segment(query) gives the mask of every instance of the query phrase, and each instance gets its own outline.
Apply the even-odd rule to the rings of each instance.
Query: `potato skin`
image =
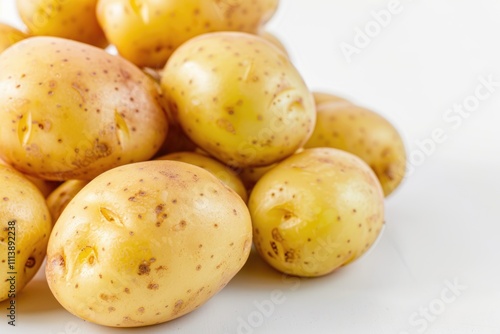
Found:
[[[111,43],[115,45],[122,56],[141,67],[161,68],[176,48],[193,37],[206,33],[216,31],[241,31],[251,33],[256,33],[269,20],[276,10],[278,5],[278,0],[255,0],[251,2],[244,0],[146,0],[141,1],[119,0],[100,0],[97,9],[98,19]]]
[[[46,202],[52,217],[54,223],[55,223],[64,209],[77,193],[87,185],[89,181],[85,180],[69,180],[62,183],[47,196],[46,197]]]
[[[380,185],[372,170],[359,158],[347,152],[331,148],[318,148],[305,150],[288,158],[266,173],[257,183],[251,193],[248,206],[251,214],[254,232],[254,244],[261,257],[274,268],[286,274],[307,277],[313,277],[325,275],[363,255],[375,241],[384,223],[384,196]]]
[[[24,39],[29,37],[30,36],[21,31],[9,25],[0,22],[0,53],[1,53],[6,49],[12,45]]]
[[[390,122],[380,115],[366,108],[343,102],[328,102],[317,105],[317,120],[314,132],[304,147],[308,148],[321,147],[330,147],[340,149],[355,154],[366,162],[374,171],[380,181],[386,197],[390,195],[400,184],[404,178],[406,167],[406,150],[402,139],[398,132]]]
[[[162,86],[170,108],[177,117],[187,136],[201,148],[222,162],[233,167],[249,167],[269,165],[292,154],[306,142],[314,127],[316,112],[313,98],[302,78],[286,55],[277,48],[262,38],[251,34],[232,32],[217,32],[199,36],[185,43],[172,55],[163,71]]]
[[[79,0],[75,1],[61,0],[16,0],[17,8],[21,18],[33,36],[52,36],[70,39],[103,48],[109,45],[96,18],[96,8],[98,0]]]
[[[235,171],[234,171],[220,162],[206,155],[194,152],[177,152],[158,157],[157,160],[170,160],[184,162],[200,167],[210,172],[218,178],[225,184],[236,192],[242,198],[244,202],[247,202],[247,192],[245,187]]]
[[[241,268],[247,259],[251,248],[252,233],[251,222],[247,207],[238,195],[209,172],[196,166],[176,161],[148,161],[118,167],[99,175],[75,196],[59,217],[49,241],[46,274],[49,286],[57,300],[70,312],[86,320],[107,326],[122,327],[133,327],[150,325],[165,322],[183,315],[197,308],[222,289]]]
[[[45,257],[47,245],[52,226],[50,213],[45,203],[45,199],[36,186],[21,174],[10,167],[0,164],[0,267],[0,273],[16,272],[16,293],[19,293],[34,276],[39,269]],[[5,276],[0,282],[0,302],[9,298],[10,281],[5,281]],[[9,247],[14,247],[15,259],[13,264],[9,258]],[[9,262],[15,267],[10,267]]]
[[[332,103],[343,102],[349,104],[353,104],[349,101],[339,96],[331,94],[331,93],[320,92],[315,91],[313,94],[316,106],[318,107],[322,104],[327,103]]]
[[[159,86],[138,68],[122,58],[113,56],[98,48],[74,41],[52,37],[33,37],[22,41],[0,54],[0,104],[2,108],[0,112],[0,156],[9,164],[24,173],[48,180],[91,179],[106,170],[123,164],[150,159],[162,145],[168,130],[168,122]]]

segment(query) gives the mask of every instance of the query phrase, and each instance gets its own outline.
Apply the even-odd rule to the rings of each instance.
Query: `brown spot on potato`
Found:
[[[150,290],[157,290],[159,289],[159,285],[155,283],[152,283],[148,284],[147,288]]]
[[[138,267],[138,275],[149,275],[150,271],[151,271],[150,267],[150,263],[143,261]]]

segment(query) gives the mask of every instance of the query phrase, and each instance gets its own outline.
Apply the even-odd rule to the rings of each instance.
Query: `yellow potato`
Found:
[[[384,222],[384,197],[380,184],[372,170],[359,158],[347,152],[331,148],[318,148],[305,150],[288,158],[266,173],[257,183],[251,193],[248,206],[251,214],[254,232],[254,244],[261,257],[274,268],[286,274],[308,277],[312,277],[324,275],[358,258],[366,252],[377,238]]]
[[[275,163],[267,166],[257,167],[249,167],[241,169],[241,173],[239,175],[242,181],[246,188],[249,192],[255,185],[262,176],[277,165],[277,163]]]
[[[247,200],[247,192],[245,187],[240,179],[234,171],[218,161],[208,156],[199,153],[191,152],[178,152],[158,157],[157,160],[173,160],[188,163],[200,167],[210,172],[218,178],[225,184],[232,189],[246,202]]]
[[[277,47],[283,52],[287,55],[289,55],[287,48],[285,46],[279,38],[273,34],[267,31],[263,31],[258,34],[258,35],[263,38]]]
[[[96,13],[96,7],[98,0],[16,0],[18,11],[22,20],[26,25],[31,33],[36,36],[52,36],[70,39],[97,46],[98,47],[106,47],[108,43],[100,26],[97,20]]]
[[[21,31],[9,25],[0,22],[0,53],[1,53],[10,46],[28,37],[28,35]]]
[[[292,154],[306,142],[313,130],[316,114],[313,97],[298,72],[285,54],[260,37],[250,34],[234,32],[218,32],[199,36],[183,44],[170,58],[163,72],[162,83],[166,99],[186,134],[194,143],[225,164],[235,167],[249,167],[269,165]]]
[[[318,106],[324,103],[329,103],[344,102],[348,104],[351,104],[351,102],[343,98],[329,93],[317,92],[313,92],[313,94],[317,108]]]
[[[380,181],[386,197],[392,193],[399,185],[404,178],[406,166],[406,153],[403,141],[395,127],[382,116],[368,109],[347,103],[325,103],[317,106],[317,122],[313,134],[305,146],[306,148],[323,147],[334,147],[355,154],[365,161],[374,171]]]
[[[2,108],[0,115],[0,156],[8,163],[24,173],[48,180],[91,179],[106,170],[119,165],[150,159],[162,145],[168,130],[168,122],[159,87],[155,82],[134,65],[119,57],[113,56],[98,48],[74,41],[52,37],[32,37],[18,43],[0,54],[0,104]]]
[[[0,282],[0,301],[14,298],[34,276],[39,269],[45,257],[47,244],[52,227],[50,213],[45,203],[45,199],[37,188],[21,174],[10,167],[0,164],[0,271],[3,276]],[[10,274],[12,272],[17,274]]]
[[[89,181],[83,180],[69,180],[64,182],[55,189],[47,196],[46,200],[53,222],[55,223],[64,209],[67,205],[73,198]]]
[[[223,288],[242,267],[247,259],[251,248],[252,232],[251,221],[247,207],[239,196],[208,171],[192,165],[175,161],[148,161],[115,168],[98,176],[82,189],[65,208],[54,227],[48,246],[46,273],[48,284],[56,299],[70,312],[88,321],[108,326],[123,327],[145,326],[164,322],[181,316],[199,307]]]
[[[278,0],[254,0],[250,2],[245,0],[143,0],[139,1],[121,0],[100,0],[97,7],[98,19],[111,43],[115,45],[121,55],[139,66],[147,66],[155,68],[162,67],[175,49],[183,43],[198,35],[215,31],[239,31],[255,33],[268,21],[277,9]]]
[[[58,187],[60,183],[59,182],[43,180],[29,175],[23,174],[24,178],[25,177],[35,185],[40,191],[45,198],[56,188]],[[13,167],[9,165],[4,161],[0,158],[0,164],[3,165]]]

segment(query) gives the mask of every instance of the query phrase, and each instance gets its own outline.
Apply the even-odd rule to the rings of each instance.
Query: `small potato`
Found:
[[[289,55],[287,48],[285,46],[279,38],[273,34],[267,31],[263,31],[258,34],[258,35],[263,38],[277,47],[287,55]]]
[[[404,178],[406,166],[406,151],[401,137],[393,125],[380,115],[368,109],[347,103],[324,103],[317,106],[317,122],[313,134],[304,147],[308,148],[321,147],[328,147],[337,148],[355,154],[366,162],[374,171],[381,183],[385,196],[390,195],[399,185]]]
[[[247,192],[245,187],[242,182],[233,170],[216,160],[208,156],[199,153],[191,152],[178,152],[158,157],[157,160],[170,160],[184,162],[200,167],[210,172],[223,182],[225,184],[232,189],[246,202],[247,200]]]
[[[22,172],[43,179],[61,181],[72,179],[89,180],[108,169],[131,162],[147,160],[156,153],[164,141],[168,130],[168,123],[159,85],[135,66],[122,58],[110,55],[103,50],[83,43],[52,37],[31,37],[16,44],[0,54],[0,106],[0,156],[8,163]]]
[[[70,39],[93,45],[102,48],[107,47],[108,43],[101,28],[98,23],[96,15],[96,7],[98,0],[75,0],[71,1],[65,0],[16,0],[17,8],[21,18],[28,28],[32,35],[39,36],[52,36]]]
[[[148,161],[118,167],[99,175],[80,191],[66,207],[55,225],[49,241],[46,274],[49,286],[55,297],[68,311],[88,321],[103,325],[117,327],[134,327],[152,325],[172,320],[196,309],[222,289],[242,267],[248,258],[251,247],[252,231],[250,216],[246,205],[237,194],[209,172],[197,166],[175,161]]]
[[[241,173],[239,175],[241,179],[247,190],[248,191],[250,192],[258,181],[266,173],[277,165],[277,163],[275,163],[267,166],[257,167],[249,167],[241,169]]]
[[[252,217],[255,247],[263,259],[277,270],[287,274],[306,277],[314,277],[324,275],[358,258],[366,252],[377,238],[384,223],[384,197],[380,184],[372,170],[359,158],[347,152],[331,148],[319,148],[305,150],[288,158],[266,173],[257,183],[251,193],[248,206]]]
[[[5,165],[0,163],[0,271],[3,275],[0,281],[0,301],[11,298],[21,291],[33,277],[39,269],[45,257],[47,245],[52,226],[51,217],[44,198],[38,189],[20,173]],[[8,274],[13,272],[17,274]]]
[[[337,102],[344,102],[348,104],[351,104],[351,102],[343,98],[329,93],[317,92],[313,92],[313,94],[316,106],[320,107],[318,106],[324,103]]]
[[[89,181],[83,180],[69,180],[64,182],[60,185],[47,196],[46,201],[54,223],[55,223],[64,209],[67,205],[73,198],[84,186],[88,184]]]
[[[257,33],[264,24],[272,17],[278,6],[278,0],[206,0],[144,0],[140,1],[120,0],[99,0],[97,11],[98,18],[108,38],[122,56],[141,67],[161,68],[176,48],[193,37],[206,33],[216,31],[241,31],[251,33]]]
[[[0,23],[0,53],[1,53],[10,46],[28,37],[28,35],[21,31],[9,25],[2,23]]]
[[[217,32],[199,36],[187,42],[175,51],[163,71],[162,86],[171,110],[178,120],[187,136],[201,148],[222,162],[233,167],[246,167],[265,166],[281,160],[292,154],[306,142],[314,127],[316,112],[312,95],[298,72],[285,54],[262,38],[251,34],[232,32]]]

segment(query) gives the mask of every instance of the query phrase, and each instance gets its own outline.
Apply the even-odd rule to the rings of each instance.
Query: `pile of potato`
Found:
[[[363,255],[377,239],[384,223],[384,198],[397,188],[405,173],[405,149],[397,130],[380,115],[334,95],[310,91],[280,42],[265,30],[265,24],[277,10],[279,0],[164,0],[160,1],[98,0],[67,1],[17,0],[19,14],[26,26],[25,33],[1,23],[0,27],[0,157],[5,163],[0,166],[0,272],[9,272],[7,265],[9,223],[15,222],[18,291],[31,280],[46,256],[46,276],[51,291],[64,308],[83,319],[103,325],[119,327],[144,326],[168,321],[195,310],[224,287],[244,265],[253,246],[267,263],[282,273],[304,277],[325,275]],[[1,281],[0,300],[8,299],[8,286]],[[108,52],[107,45],[112,45],[119,55]]]

